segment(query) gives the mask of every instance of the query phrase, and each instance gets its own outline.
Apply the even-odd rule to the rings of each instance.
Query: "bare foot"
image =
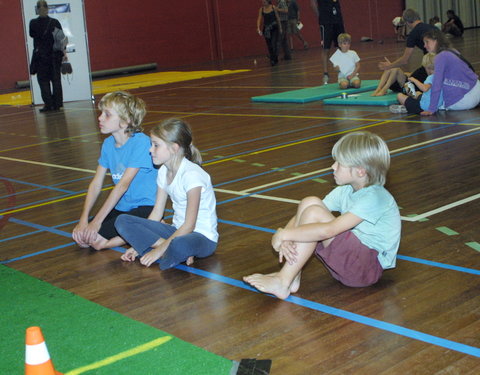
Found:
[[[290,285],[290,291],[291,293],[295,293],[299,290],[301,278],[301,272],[299,272]]]
[[[191,257],[188,257],[186,261],[186,265],[189,266],[194,263],[194,256],[189,256]]]
[[[108,247],[107,242],[108,244],[108,240],[102,236],[97,234],[97,236],[95,239],[95,241],[90,244],[91,247],[98,251],[104,249]]]
[[[299,272],[290,285],[289,289],[290,291],[290,293],[294,293],[298,292],[300,286],[301,276],[301,272]],[[276,273],[270,273],[272,274],[267,274],[264,276],[270,276],[274,277],[278,274]]]
[[[261,274],[254,274],[244,277],[243,280],[257,289],[262,292],[272,294],[276,296],[281,299],[286,299],[290,294],[290,286],[283,285],[281,280],[278,276],[278,273],[274,273],[265,275]]]

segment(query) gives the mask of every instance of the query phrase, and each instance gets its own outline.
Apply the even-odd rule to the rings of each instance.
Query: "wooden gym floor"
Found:
[[[204,168],[211,174],[217,194],[220,240],[216,255],[162,273],[158,268],[122,263],[116,250],[98,252],[77,248],[69,236],[79,217],[86,189],[95,169],[103,136],[98,133],[96,105],[89,102],[66,103],[63,111],[44,115],[28,105],[0,107],[0,210],[0,259],[2,263],[169,333],[228,359],[256,358],[272,360],[272,374],[474,374],[480,373],[480,174],[480,109],[461,112],[442,112],[430,118],[390,113],[387,107],[361,106],[327,106],[318,101],[306,104],[270,104],[250,102],[252,96],[321,85],[321,49],[295,50],[292,60],[271,68],[263,56],[192,67],[187,70],[249,69],[245,72],[129,90],[147,101],[146,133],[158,122],[173,115],[188,119],[193,129],[195,143],[204,154]],[[396,269],[386,271],[378,284],[368,288],[346,288],[331,278],[316,258],[307,263],[300,291],[285,302],[256,292],[242,282],[242,276],[255,272],[269,273],[280,268],[270,246],[271,234],[294,214],[297,202],[306,195],[323,196],[335,186],[331,173],[331,148],[343,133],[364,128],[381,135],[388,143],[393,157],[387,187],[397,199],[403,219],[402,238]],[[353,47],[362,58],[362,79],[379,79],[376,63],[386,56],[392,59],[402,54],[404,44],[392,42],[354,43]],[[467,30],[464,38],[452,42],[480,72],[480,29]]]

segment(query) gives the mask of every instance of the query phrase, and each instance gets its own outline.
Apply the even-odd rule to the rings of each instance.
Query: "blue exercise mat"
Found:
[[[390,92],[386,95],[382,96],[370,96],[374,92],[372,91],[348,95],[348,98],[344,98],[340,95],[333,98],[329,98],[324,100],[324,104],[345,105],[360,105],[383,106],[388,106],[392,104],[398,104],[397,97],[397,93]]]
[[[344,92],[350,94],[374,90],[378,87],[379,80],[366,80],[362,82],[362,87],[357,89],[351,88],[344,90],[339,88],[338,83],[334,83],[320,86],[294,90],[272,94],[252,97],[251,100],[255,102],[300,103],[304,103],[326,99],[341,95]]]

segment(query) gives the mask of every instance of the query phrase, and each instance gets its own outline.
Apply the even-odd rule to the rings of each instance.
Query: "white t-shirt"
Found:
[[[339,66],[340,70],[339,74],[339,78],[342,77],[346,77],[352,73],[355,69],[356,63],[361,60],[358,55],[355,51],[351,50],[344,53],[340,49],[336,49],[338,50],[330,57],[330,61],[332,62],[334,66]]]
[[[171,185],[167,185],[167,169],[163,164],[158,171],[157,186],[166,191],[172,201],[174,213],[173,220],[173,226],[178,229],[185,221],[187,204],[187,192],[193,188],[202,186],[199,209],[194,231],[202,234],[214,242],[218,241],[216,206],[216,201],[211,180],[209,174],[198,165],[183,157],[183,159]]]

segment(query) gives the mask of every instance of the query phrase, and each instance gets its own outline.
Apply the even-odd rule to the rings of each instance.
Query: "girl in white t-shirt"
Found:
[[[198,150],[192,143],[192,135],[189,125],[182,120],[173,118],[165,121],[153,128],[151,132],[151,146],[150,151],[154,165],[160,166],[157,179],[157,196],[155,205],[151,214],[146,220],[128,215],[120,215],[114,225],[120,234],[131,247],[122,255],[121,260],[130,262],[134,261],[136,257],[140,256],[140,263],[148,267],[157,260],[162,270],[173,267],[183,262],[189,264],[193,263],[194,257],[207,257],[215,251],[218,242],[216,207],[216,201],[210,177],[200,166],[201,156]],[[172,224],[167,224],[163,220],[167,198],[171,199],[174,213]]]

